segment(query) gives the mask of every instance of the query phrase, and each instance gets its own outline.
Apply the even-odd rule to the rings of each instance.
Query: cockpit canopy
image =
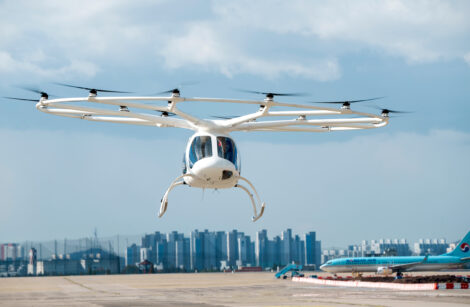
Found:
[[[237,148],[234,141],[230,138],[225,136],[201,135],[197,135],[192,140],[189,148],[188,157],[186,157],[186,152],[183,160],[183,172],[186,173],[187,167],[192,168],[195,163],[200,160],[205,158],[212,157],[216,151],[218,157],[228,160],[235,165],[235,169],[240,173],[241,167],[240,159]],[[186,158],[189,160],[186,162]]]

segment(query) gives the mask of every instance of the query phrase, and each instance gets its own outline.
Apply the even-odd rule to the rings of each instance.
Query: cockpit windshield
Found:
[[[238,154],[235,144],[231,138],[225,137],[220,136],[218,137],[217,138],[217,146],[218,156],[227,160],[228,160],[233,163],[238,171],[239,171],[240,165],[239,161]]]
[[[189,153],[189,157],[190,167],[192,167],[194,163],[204,158],[212,156],[212,146],[211,137],[209,136],[196,136],[193,140],[190,149]]]

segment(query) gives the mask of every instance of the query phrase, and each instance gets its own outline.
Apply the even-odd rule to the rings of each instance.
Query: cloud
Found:
[[[58,74],[91,78],[108,67],[145,67],[162,64],[169,70],[200,70],[219,73],[231,77],[242,75],[260,76],[265,79],[276,79],[285,76],[321,81],[336,80],[342,76],[341,58],[366,51],[385,56],[399,57],[410,63],[424,63],[464,58],[470,48],[470,21],[465,14],[470,8],[467,1],[367,1],[353,2],[335,1],[321,2],[297,0],[287,2],[257,1],[208,2],[195,4],[189,0],[177,11],[171,1],[147,1],[136,3],[132,1],[61,1],[51,0],[39,2],[23,0],[19,1],[4,1],[0,3],[0,65],[3,72],[15,71],[19,74],[40,77]]]
[[[312,60],[301,62],[296,62],[288,60],[275,60],[268,57],[263,58],[245,53],[242,48],[230,42],[230,37],[229,33],[220,33],[214,24],[193,24],[189,26],[187,32],[180,36],[168,38],[167,42],[160,52],[163,57],[168,68],[172,69],[179,68],[189,65],[197,65],[210,70],[215,70],[229,77],[237,74],[246,73],[254,75],[260,75],[266,78],[271,79],[276,78],[283,74],[293,76],[298,76],[323,81],[337,79],[340,75],[340,70],[336,59]]]
[[[34,55],[31,55],[21,60],[14,59],[9,53],[0,51],[0,74],[7,75],[11,78],[12,76],[26,74],[31,74],[36,76],[48,78],[52,77],[57,78],[64,78],[71,74],[80,76],[93,77],[99,69],[92,63],[86,61],[72,60],[68,63],[62,66],[56,67],[49,67],[45,60],[44,55],[41,51]]]
[[[388,54],[400,56],[413,63],[437,61],[441,59],[458,58],[468,49],[469,45],[470,22],[466,15],[470,7],[468,2],[462,1],[401,1],[397,0],[385,1],[355,1],[349,2],[339,1],[317,2],[299,0],[290,2],[277,1],[276,3],[259,1],[216,2],[214,6],[215,13],[221,19],[235,27],[251,27],[254,31],[261,30],[270,31],[285,35],[297,35],[318,44],[322,44],[332,46],[330,51],[336,54],[353,51],[357,48],[367,48],[380,50]]]
[[[464,58],[465,62],[469,65],[470,65],[470,52],[466,54],[465,53]]]

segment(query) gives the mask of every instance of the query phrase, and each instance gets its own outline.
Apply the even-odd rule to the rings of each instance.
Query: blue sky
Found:
[[[324,2],[298,1],[205,1],[4,1],[0,2],[0,95],[36,98],[17,86],[34,86],[61,97],[87,95],[81,91],[57,87],[53,81],[94,87],[133,91],[144,94],[165,90],[186,82],[199,82],[182,88],[184,96],[258,98],[232,89],[239,88],[266,91],[307,92],[309,96],[285,100],[295,102],[350,99],[385,96],[378,104],[393,109],[406,110],[414,113],[392,119],[389,126],[377,130],[322,134],[296,133],[237,133],[233,135],[241,150],[244,175],[254,183],[267,205],[265,216],[253,225],[249,200],[241,191],[225,190],[215,192],[179,187],[170,196],[169,209],[163,220],[156,217],[159,201],[171,181],[180,174],[181,157],[190,131],[86,122],[39,113],[33,104],[3,100],[0,116],[0,241],[41,240],[88,235],[97,226],[101,235],[200,229],[229,230],[235,228],[251,233],[263,228],[273,235],[288,227],[299,233],[315,229],[326,246],[340,246],[366,239],[440,237],[456,240],[469,230],[470,130],[468,119],[470,111],[470,4],[466,1],[334,1]],[[181,108],[200,116],[227,115],[256,111],[249,106],[188,103]],[[373,111],[366,105],[356,105],[359,110]]]

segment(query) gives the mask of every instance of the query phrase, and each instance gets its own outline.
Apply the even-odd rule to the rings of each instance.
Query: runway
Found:
[[[152,306],[189,306],[193,307],[230,306],[405,306],[462,306],[470,304],[470,290],[453,290],[413,292],[348,288],[333,288],[292,282],[288,280],[276,280],[272,273],[181,273],[177,274],[126,275],[75,276],[53,277],[0,278],[0,306]]]

